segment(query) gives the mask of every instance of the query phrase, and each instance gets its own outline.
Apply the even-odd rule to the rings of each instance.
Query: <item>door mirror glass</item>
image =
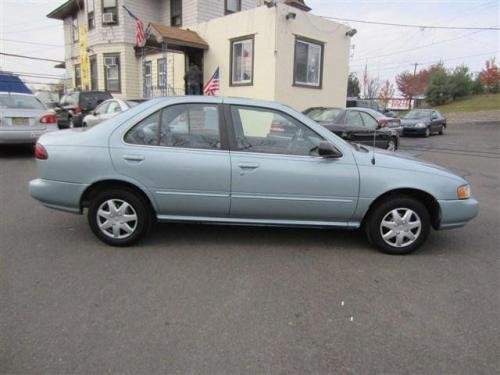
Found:
[[[330,143],[326,141],[321,141],[318,146],[318,154],[323,157],[328,158],[338,158],[342,157],[342,153],[337,149]]]

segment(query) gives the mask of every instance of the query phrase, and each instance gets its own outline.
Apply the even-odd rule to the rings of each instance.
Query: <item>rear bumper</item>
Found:
[[[34,130],[30,130],[28,129],[24,130],[10,129],[6,129],[0,128],[0,144],[34,144],[42,134],[54,131],[59,129],[54,127],[54,129]]]
[[[479,206],[478,201],[472,198],[461,200],[440,200],[438,201],[441,211],[441,218],[438,229],[450,229],[463,226],[478,215],[479,211]]]
[[[388,128],[396,132],[398,136],[401,136],[403,133],[403,128],[402,126],[399,126],[395,127],[390,127]]]
[[[44,205],[51,208],[76,213],[81,213],[80,202],[81,197],[88,185],[84,184],[72,183],[41,179],[37,179],[30,181],[29,188],[31,196],[39,201]]]

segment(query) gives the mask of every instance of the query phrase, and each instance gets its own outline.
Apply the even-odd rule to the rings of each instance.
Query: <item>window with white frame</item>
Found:
[[[87,0],[87,16],[88,26],[88,30],[94,29],[95,27],[95,0]]]
[[[105,54],[104,57],[105,86],[105,89],[111,92],[121,92],[120,71],[120,54]]]
[[[75,88],[81,88],[81,69],[80,64],[75,64],[74,67],[74,74]]]
[[[295,44],[294,67],[294,85],[315,88],[321,88],[322,83],[323,55],[323,51],[324,47],[323,43],[301,38],[296,38]]]
[[[167,84],[167,77],[166,64],[166,60],[167,59],[163,58],[157,60],[157,84],[160,89],[166,88]]]
[[[71,23],[72,37],[73,42],[75,42],[75,43],[79,41],[79,31],[78,20],[77,16],[74,16],[72,19]]]
[[[118,7],[117,0],[102,0],[102,22],[104,26],[109,25],[113,25],[118,24]]]
[[[230,84],[235,86],[240,85],[253,85],[253,74],[254,52],[254,36],[248,36],[246,37],[239,38],[231,40],[231,71]]]
[[[225,0],[225,13],[228,14],[229,14],[241,11],[241,0]]]

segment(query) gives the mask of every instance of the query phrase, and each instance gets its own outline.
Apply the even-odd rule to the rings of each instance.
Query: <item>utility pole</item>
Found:
[[[417,67],[420,64],[416,62],[415,64],[414,62],[414,70],[413,75],[414,79],[416,77]],[[413,98],[411,93],[409,100],[409,108],[411,111],[412,107],[412,102]]]

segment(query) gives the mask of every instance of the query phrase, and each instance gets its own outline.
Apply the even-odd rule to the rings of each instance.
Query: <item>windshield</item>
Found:
[[[24,95],[9,93],[0,93],[0,108],[28,109],[33,109],[46,110],[45,106],[35,97],[31,95]]]
[[[411,111],[402,118],[409,119],[420,119],[429,118],[430,116],[430,111],[414,110]]]
[[[333,121],[337,115],[341,112],[341,109],[337,108],[313,108],[305,113],[310,118],[318,122],[333,122]]]

